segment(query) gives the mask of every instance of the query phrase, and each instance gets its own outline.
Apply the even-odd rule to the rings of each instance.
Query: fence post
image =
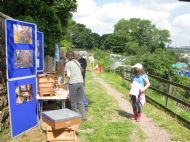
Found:
[[[171,95],[172,93],[172,86],[169,82],[168,84],[168,94]],[[166,108],[168,104],[168,98],[169,97],[165,96],[166,104]],[[169,80],[172,81],[171,77]]]

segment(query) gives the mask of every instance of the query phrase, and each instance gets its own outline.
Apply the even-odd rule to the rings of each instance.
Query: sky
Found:
[[[100,35],[109,33],[113,33],[114,26],[119,20],[124,19],[128,20],[131,18],[137,18],[146,19],[152,21],[152,24],[155,24],[158,29],[166,29],[170,31],[171,37],[172,42],[171,42],[170,46],[190,46],[190,2],[181,2],[177,0],[77,0],[78,7],[77,12],[73,13],[73,19],[78,23],[84,24],[88,28],[92,30],[92,32],[98,33]]]

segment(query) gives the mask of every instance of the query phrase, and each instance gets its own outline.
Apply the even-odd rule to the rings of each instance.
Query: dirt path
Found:
[[[142,118],[140,122],[133,122],[135,123],[140,126],[140,127],[144,132],[147,136],[147,142],[171,142],[171,136],[164,130],[156,126],[151,120],[152,119],[147,118],[144,114],[142,114]],[[120,109],[124,111],[129,115],[132,114],[132,108],[130,103],[121,97],[125,96],[124,95],[120,93],[116,90],[112,88],[109,84],[102,79],[96,76],[97,75],[93,73],[93,76],[96,81],[106,90],[109,95],[115,97],[115,98],[119,103]]]

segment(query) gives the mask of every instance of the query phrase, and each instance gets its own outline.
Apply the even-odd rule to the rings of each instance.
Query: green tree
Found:
[[[73,22],[70,23],[69,30],[70,33],[72,38],[73,47],[76,48],[80,48],[91,49],[95,47],[98,47],[100,44],[100,36],[98,34],[94,33],[83,24],[80,24],[73,21]]]
[[[158,48],[165,48],[165,44],[166,45],[172,41],[169,39],[170,35],[168,30],[160,30],[155,27],[149,20],[144,20],[137,18],[132,18],[128,20],[123,19],[118,22],[114,27],[114,34],[120,36],[125,37],[129,43],[124,44],[125,46],[125,52],[126,52],[134,54],[141,54],[147,52],[147,51],[152,53],[153,52]],[[133,45],[132,46],[132,47],[129,46]]]
[[[24,21],[31,22],[37,24],[37,26],[38,30],[44,32],[45,44],[45,54],[48,55],[54,56],[54,50],[55,52],[54,44],[59,42],[63,37],[66,33],[65,33],[68,21],[68,19],[72,16],[72,12],[76,11],[77,5],[76,0],[25,0],[2,0],[4,1],[0,1],[0,11],[8,15],[13,18]]]
[[[100,35],[96,33],[92,33],[91,35],[94,41],[94,45],[96,48],[100,48],[101,42],[101,36]]]
[[[113,34],[106,34],[102,36],[101,39],[101,48],[107,51],[117,53],[123,53],[125,48],[124,49],[126,42],[127,39],[123,36],[121,36]]]

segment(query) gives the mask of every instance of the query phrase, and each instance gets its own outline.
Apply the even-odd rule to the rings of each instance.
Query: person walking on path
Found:
[[[81,70],[84,82],[84,93],[85,91],[84,96],[84,106],[86,111],[88,111],[88,99],[86,95],[85,86],[85,76],[86,72],[87,62],[85,58],[81,57],[80,53],[79,52],[75,52],[75,59],[79,61],[77,62],[79,62],[81,66]]]
[[[64,72],[65,70],[66,77],[70,78],[69,79],[68,82],[69,96],[71,103],[71,109],[77,113],[79,109],[79,111],[82,117],[82,121],[86,121],[87,119],[85,110],[84,105],[83,99],[84,97],[84,89],[83,78],[82,76],[80,63],[76,60],[75,59],[74,60],[75,56],[73,51],[69,51],[66,53],[66,57],[68,60],[68,62],[66,62]]]
[[[94,69],[94,64],[95,60],[92,54],[91,55],[90,53],[88,58],[90,63],[90,69],[92,73]]]
[[[144,70],[142,64],[138,63],[133,66],[132,67],[132,72],[133,76],[132,77],[132,81],[130,85],[130,91],[129,93],[132,105],[132,107],[134,115],[132,119],[135,119],[137,122],[141,120],[142,107],[145,103],[145,91],[150,85],[150,83],[148,77],[144,72]]]

